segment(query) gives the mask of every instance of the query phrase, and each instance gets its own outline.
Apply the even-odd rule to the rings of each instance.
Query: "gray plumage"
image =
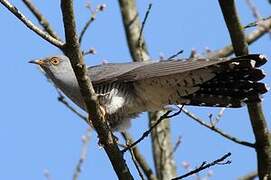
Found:
[[[153,111],[161,109],[168,105],[177,104],[204,106],[231,107],[240,107],[245,103],[251,101],[260,101],[259,95],[267,92],[266,86],[262,83],[258,81],[264,78],[264,73],[258,68],[266,62],[265,56],[255,54],[231,59],[222,58],[218,59],[192,59],[174,60],[155,62],[142,62],[111,64],[98,65],[88,68],[88,74],[93,84],[96,93],[101,94],[100,103],[104,108],[108,116],[109,123],[114,130],[122,130],[129,126],[130,119],[135,117],[140,113],[146,111]],[[81,96],[77,82],[69,60],[66,56],[61,55],[46,58],[36,61],[30,61],[33,63],[39,64],[46,74],[55,84],[67,96],[80,107],[85,110],[84,102]]]

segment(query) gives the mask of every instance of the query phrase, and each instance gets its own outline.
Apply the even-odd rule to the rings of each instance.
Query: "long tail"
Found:
[[[261,94],[267,93],[268,89],[265,84],[258,81],[264,78],[265,76],[264,72],[257,68],[264,64],[268,60],[262,55],[250,55],[246,56],[240,57],[227,62],[222,64],[216,67],[221,69],[214,78],[200,85],[200,89],[194,93],[185,97],[189,100],[187,104],[192,105],[206,106],[227,107],[240,107],[249,102],[256,102],[261,100]],[[236,61],[236,68],[229,68],[229,65]],[[254,62],[252,63],[248,60],[253,60]]]

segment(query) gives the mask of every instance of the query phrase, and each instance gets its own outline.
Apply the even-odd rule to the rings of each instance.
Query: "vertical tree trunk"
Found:
[[[153,156],[156,172],[158,179],[163,179],[167,180],[176,177],[176,168],[173,157],[169,155],[172,153],[171,134],[170,129],[170,124],[168,119],[164,119],[152,132],[152,146]],[[141,24],[139,18],[136,6],[135,0],[119,0],[123,22],[126,34],[127,42],[129,47],[130,53],[134,61],[145,61],[150,59],[149,56],[146,45],[143,35],[140,37]],[[159,120],[160,115],[166,113],[163,111],[157,111],[159,112],[149,113],[149,125],[153,124],[158,118]]]
[[[256,102],[254,103],[248,103],[247,106],[251,124],[252,125],[253,131],[255,138],[257,158],[258,172],[259,179],[271,179],[271,141],[269,137],[269,132],[268,128],[267,123],[262,110],[262,106],[261,102]],[[236,56],[247,55],[249,51],[248,50],[248,46],[246,41],[245,36],[242,30],[242,26],[239,19],[236,8],[234,0],[219,0],[220,5],[227,27],[229,31],[232,43]]]

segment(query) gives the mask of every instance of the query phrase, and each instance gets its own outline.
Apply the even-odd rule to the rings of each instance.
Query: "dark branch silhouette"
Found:
[[[228,153],[226,154],[220,158],[210,163],[207,163],[206,161],[201,164],[200,167],[196,168],[193,170],[181,176],[179,176],[175,178],[171,179],[173,180],[177,180],[182,179],[186,177],[190,176],[199,172],[210,167],[217,165],[224,165],[232,163],[230,162],[232,161],[228,160],[225,162],[223,162],[224,160],[230,156],[231,156],[231,153]]]
[[[180,107],[178,111],[171,115],[168,115],[172,112],[170,111],[168,111],[157,120],[154,125],[151,126],[148,130],[143,133],[141,137],[132,144],[126,148],[125,147],[122,151],[122,153],[124,153],[128,150],[134,147],[135,146],[150,134],[153,129],[160,124],[163,120],[174,117],[180,114],[181,113],[184,106],[184,105]]]

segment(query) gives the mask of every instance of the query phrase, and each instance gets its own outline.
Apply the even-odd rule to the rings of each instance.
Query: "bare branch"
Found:
[[[169,60],[173,59],[183,53],[183,50],[178,51],[176,54],[174,54],[167,59]]]
[[[58,35],[54,32],[52,27],[50,25],[48,21],[35,6],[30,0],[23,0],[24,3],[28,8],[34,15],[37,19],[40,24],[44,29],[44,31],[45,31],[49,34],[54,38],[60,41],[61,41],[61,40]]]
[[[224,160],[230,156],[231,156],[231,153],[228,153],[226,154],[220,158],[210,163],[207,163],[206,161],[201,164],[201,166],[181,176],[179,176],[175,178],[171,179],[173,180],[177,180],[182,179],[186,177],[190,176],[203,170],[213,166],[216,165],[224,165],[232,163],[230,162],[232,161],[228,160],[225,162],[223,162]]]
[[[237,179],[240,180],[253,180],[257,178],[258,176],[257,172],[256,171],[252,172],[251,172]]]
[[[73,107],[71,107],[73,106],[69,104],[65,97],[62,93],[60,89],[57,88],[55,84],[51,81],[44,71],[41,71],[41,73],[43,73],[47,79],[48,82],[52,84],[56,91],[58,95],[58,98],[57,98],[59,102],[60,102],[64,105],[71,111],[76,114],[79,118],[83,119],[89,126],[93,127],[91,122],[89,121],[88,120],[86,117],[79,112]]]
[[[133,59],[133,61],[143,61],[148,60],[150,59],[148,53],[145,41],[142,33],[141,38],[141,48],[138,44],[139,36],[140,38],[141,25],[138,14],[135,1],[133,0],[128,0],[130,1],[124,0],[119,0],[119,3],[123,22],[126,35],[126,37],[129,48],[130,53]]]
[[[103,5],[98,5],[96,9],[94,10],[92,10],[90,6],[88,6],[91,12],[91,14],[89,18],[85,24],[83,28],[79,34],[79,43],[81,44],[83,37],[85,33],[89,27],[90,25],[96,18],[97,13],[104,10],[106,6],[104,5],[106,4],[101,4]]]
[[[144,158],[142,154],[141,154],[139,150],[135,145],[134,147],[129,150],[132,150],[134,155],[137,162],[140,166],[140,167],[143,171],[148,180],[157,180],[157,178],[150,167],[149,166],[147,162]],[[123,134],[122,132],[122,135],[124,138],[126,142],[126,145],[128,141],[129,142],[128,145],[129,146],[134,143],[134,141],[131,136],[128,132],[124,132]]]
[[[256,4],[252,4],[254,3],[250,0],[246,0],[246,2],[248,6],[251,10],[253,15],[257,20],[261,19],[261,16],[256,6],[254,5]]]
[[[144,177],[139,167],[134,155],[133,151],[130,149],[129,151],[132,158],[132,160],[136,168],[138,173],[142,180],[144,180]]]
[[[1,3],[13,14],[21,21],[30,29],[37,34],[42,38],[53,45],[61,49],[63,48],[64,43],[52,37],[52,36],[45,32],[35,25],[23,14],[14,6],[7,0],[0,0]]]
[[[147,48],[146,42],[143,36],[143,26],[140,22],[135,0],[119,0],[120,8],[127,41],[130,53],[133,61],[145,61],[150,59]],[[158,179],[162,179],[163,176],[166,179],[176,176],[176,167],[173,159],[169,159],[165,162],[161,157],[167,158],[172,151],[171,137],[170,128],[170,121],[166,120],[159,124],[155,129],[156,130],[151,131],[153,157],[155,164],[156,172]],[[149,117],[149,127],[159,119],[160,115],[165,113],[165,111],[158,111],[156,112],[152,112],[148,113]],[[164,149],[160,150],[160,139],[164,140],[163,141],[163,148]],[[146,13],[144,19],[147,19],[149,13],[148,9]],[[164,133],[158,133],[160,129]],[[138,44],[140,38],[140,46]],[[145,24],[146,20],[142,22]],[[148,8],[150,10],[150,4]]]
[[[179,147],[181,143],[181,136],[179,136],[175,144],[171,153],[169,154],[167,159],[170,159],[168,158],[172,157]]]
[[[215,117],[213,120],[210,116],[210,122],[212,126],[216,126],[222,117],[226,108],[224,107],[222,108],[221,108],[219,112]]]
[[[134,153],[132,149],[129,149],[130,154],[133,162],[136,168],[138,173],[142,180],[144,180],[144,175],[143,175],[139,166],[139,163],[138,163],[136,158],[135,157]],[[126,142],[126,147],[129,146],[131,142],[127,139],[125,133],[121,133]]]
[[[247,105],[248,111],[256,142],[255,141],[256,146],[258,170],[259,179],[264,179],[271,178],[271,141],[269,138],[269,132],[267,123],[263,113],[262,106],[261,102],[248,102]],[[246,55],[249,53],[247,44],[245,38],[245,36],[242,30],[240,22],[238,17],[234,0],[219,0],[220,6],[230,35],[234,50],[236,56]]]
[[[181,113],[184,106],[183,104],[182,108],[181,106],[178,111],[171,115],[168,115],[172,112],[170,111],[168,111],[157,120],[155,124],[151,126],[148,130],[143,133],[141,137],[129,146],[121,151],[123,152],[121,153],[124,153],[131,148],[133,148],[135,146],[150,134],[152,130],[164,120],[170,118],[174,117],[180,114]]]
[[[271,19],[267,19],[265,22],[264,20],[261,26],[257,26],[257,29],[252,32],[244,37],[246,41],[249,45],[253,43],[259,39],[261,37],[270,31],[271,27]],[[222,57],[226,57],[229,56],[234,53],[232,45],[229,45],[223,48],[212,52],[206,55],[209,57],[212,58]]]
[[[271,16],[268,17],[264,18],[262,18],[260,19],[250,23],[242,28],[244,28],[244,29],[257,26],[261,26],[260,25],[267,29],[267,31],[271,31],[270,30],[269,28],[264,26],[264,22],[271,19]]]
[[[88,125],[92,126],[91,122],[89,122],[87,118],[79,112],[66,101],[65,96],[61,93],[59,89],[56,88],[57,91],[59,96],[58,97],[58,101],[65,105],[65,106],[79,117],[85,121]]]
[[[144,41],[142,41],[143,36],[142,38],[144,28],[148,17],[152,7],[152,4],[150,3],[147,10],[143,21],[142,24],[139,35],[138,42],[138,46],[141,50],[142,49]],[[144,59],[142,58],[141,58],[142,60]]]
[[[91,128],[88,128],[86,134],[82,136],[82,147],[81,151],[80,158],[76,166],[75,171],[73,175],[73,180],[78,180],[79,176],[80,175],[82,170],[82,166],[85,161],[87,157],[88,149],[90,140]]]
[[[225,133],[221,130],[212,125],[207,124],[206,122],[195,115],[187,110],[188,109],[183,108],[183,112],[192,119],[194,120],[205,127],[206,127],[211,130],[219,134],[227,139],[228,139],[238,144],[240,144],[248,147],[255,148],[255,144],[250,143],[245,141],[243,141],[237,138]]]
[[[73,8],[73,0],[61,0],[61,8],[62,12],[65,31],[66,44],[64,49],[64,53],[68,56],[70,60],[78,82],[82,96],[85,102],[86,107],[93,125],[98,134],[99,138],[99,142],[101,143],[105,150],[119,179],[125,179],[129,180],[133,178],[127,166],[122,154],[119,149],[117,145],[116,140],[113,135],[109,127],[101,110],[94,90],[90,80],[86,73],[86,66],[84,65],[82,51],[81,53],[79,42],[76,33],[75,20]]]

